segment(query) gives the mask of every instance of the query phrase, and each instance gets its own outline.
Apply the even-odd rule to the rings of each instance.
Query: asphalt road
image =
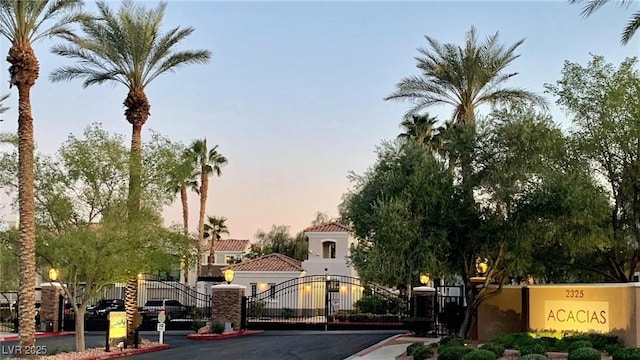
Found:
[[[173,359],[178,360],[221,359],[238,360],[242,359],[277,360],[301,359],[310,360],[342,360],[356,353],[393,335],[406,331],[384,331],[269,331],[259,334],[221,340],[207,340],[199,341],[189,340],[185,337],[191,331],[165,331],[165,342],[170,345],[170,349],[157,352],[128,357],[132,359]],[[37,340],[37,346],[46,345],[49,354],[61,350],[70,350],[75,348],[74,335],[66,336],[43,338]],[[86,332],[86,346],[90,348],[104,345],[104,333]],[[141,336],[152,341],[158,341],[158,332],[141,332]],[[1,342],[2,346],[18,345],[18,342]]]

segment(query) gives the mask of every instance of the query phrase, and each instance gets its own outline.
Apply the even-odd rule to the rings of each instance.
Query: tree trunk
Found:
[[[188,218],[188,207],[187,188],[185,184],[180,185],[180,196],[182,205],[183,225],[183,232],[186,237],[190,236],[189,235]],[[188,283],[189,279],[189,266],[188,262],[183,258],[181,263],[183,271],[184,277],[184,283]]]
[[[140,210],[141,202],[141,183],[142,161],[141,150],[142,152],[142,142],[141,138],[142,128],[142,124],[134,123],[132,126],[132,135],[131,142],[129,172],[128,207],[130,214],[135,214]]]
[[[206,209],[206,204],[208,193],[208,175],[204,166],[203,166],[201,170],[202,173],[201,176],[200,205],[199,218],[199,248],[203,247],[204,241],[204,224]],[[203,155],[206,156],[206,154]],[[200,257],[200,251],[199,254]]]
[[[18,130],[19,176],[19,231],[20,235],[19,258],[19,325],[20,345],[22,349],[34,348],[35,344],[35,305],[36,301],[35,290],[36,285],[35,230],[34,165],[34,133],[30,97],[31,84],[18,84],[19,100]]]
[[[465,311],[465,316],[460,328],[459,332],[459,336],[466,339],[470,337],[471,330],[476,320],[476,308],[473,304],[475,302],[471,302],[467,307]]]
[[[75,315],[75,339],[76,351],[80,352],[81,351],[85,350],[85,344],[84,325],[85,309],[78,309]]]
[[[125,289],[125,308],[127,323],[127,345],[133,345],[135,340],[135,333],[134,322],[135,312],[137,311],[138,287],[138,281],[137,277],[132,277],[127,283]]]

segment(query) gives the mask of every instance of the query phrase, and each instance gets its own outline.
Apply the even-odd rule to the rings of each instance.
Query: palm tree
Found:
[[[9,69],[10,79],[10,86],[16,86],[18,91],[18,141],[19,167],[18,174],[20,186],[18,195],[19,201],[20,252],[19,261],[20,274],[19,281],[19,326],[20,344],[23,349],[32,348],[35,344],[35,282],[36,276],[35,243],[34,156],[33,120],[30,95],[39,75],[39,63],[32,46],[39,41],[55,36],[69,34],[69,26],[74,20],[74,11],[82,2],[78,0],[0,0],[0,33],[11,45],[6,59],[11,65]]]
[[[621,40],[622,45],[627,45],[636,32],[640,27],[640,11],[636,11],[629,20],[622,33]],[[585,17],[589,16],[606,4],[610,2],[610,0],[569,0],[569,4],[586,3],[581,13]],[[634,2],[631,0],[618,0],[617,2],[622,6],[627,8]]]
[[[434,132],[437,121],[437,117],[431,117],[428,113],[423,115],[413,114],[401,122],[400,126],[405,130],[397,136],[400,139],[411,139],[415,140],[420,144],[422,148],[429,149],[432,153],[436,153],[438,149],[434,140],[435,132]]]
[[[176,167],[172,169],[170,181],[168,185],[170,191],[175,195],[180,194],[180,198],[182,207],[183,223],[183,233],[185,237],[189,237],[189,213],[187,192],[189,188],[196,192],[199,192],[194,163],[191,158],[188,157],[189,153],[185,151],[181,156],[181,158]],[[183,261],[184,282],[189,282],[188,274],[189,268],[188,263]]]
[[[199,249],[204,245],[204,224],[206,209],[206,204],[208,196],[209,180],[209,176],[214,175],[221,176],[221,168],[228,163],[227,159],[218,152],[218,144],[208,150],[206,138],[192,142],[190,148],[191,158],[198,168],[198,175],[200,175],[200,190],[199,188],[200,201],[199,224],[198,228],[199,240],[198,238]],[[200,251],[198,251],[197,269],[199,269],[200,265]]]
[[[472,26],[466,35],[465,45],[443,44],[428,36],[425,37],[431,49],[417,49],[422,56],[417,58],[417,66],[421,71],[421,75],[404,78],[396,85],[397,90],[384,100],[412,101],[414,105],[407,115],[408,117],[434,105],[448,105],[453,107],[453,118],[455,123],[466,124],[475,124],[476,110],[483,105],[508,104],[518,101],[527,101],[546,106],[546,101],[541,97],[528,91],[518,88],[502,87],[506,82],[518,73],[505,73],[505,69],[520,56],[515,54],[516,49],[523,43],[523,39],[506,48],[498,42],[498,31],[480,44],[474,27]]]
[[[146,93],[147,86],[160,75],[172,72],[188,64],[204,64],[209,62],[211,55],[208,50],[184,51],[176,51],[175,46],[193,33],[194,29],[190,27],[185,28],[175,27],[164,33],[160,31],[167,3],[162,1],[156,9],[149,9],[137,2],[125,0],[117,12],[113,11],[105,1],[97,1],[98,16],[85,15],[80,20],[80,27],[84,34],[82,36],[70,35],[66,36],[67,44],[60,44],[53,47],[52,52],[58,55],[76,60],[76,64],[62,67],[53,71],[49,77],[52,81],[69,81],[75,79],[83,79],[83,87],[111,82],[124,85],[129,89],[124,102],[126,119],[132,126],[131,150],[129,170],[129,187],[128,198],[129,220],[131,221],[140,210],[142,161],[141,154],[142,143],[141,138],[142,128],[150,116],[150,103]],[[137,274],[132,274],[131,279],[127,282],[125,299],[130,343],[134,338],[134,317],[137,304]]]
[[[227,219],[224,217],[208,216],[208,223],[204,225],[204,235],[205,239],[210,239],[209,244],[210,252],[209,250],[208,264],[212,266],[215,262],[215,241],[220,240],[222,234],[229,234],[228,228],[226,224]]]
[[[515,54],[516,49],[523,43],[523,39],[506,48],[498,42],[498,32],[480,43],[474,26],[467,32],[464,47],[453,44],[442,44],[435,39],[428,36],[424,36],[431,49],[418,48],[421,57],[416,58],[418,67],[421,71],[420,76],[413,76],[402,79],[396,86],[397,90],[384,100],[411,101],[413,106],[405,117],[409,117],[429,107],[436,105],[448,105],[453,107],[453,122],[465,136],[465,150],[460,151],[463,181],[469,178],[469,165],[471,161],[468,147],[473,143],[467,140],[474,138],[476,114],[477,109],[483,105],[492,105],[511,104],[515,102],[529,102],[546,107],[546,101],[541,97],[524,89],[505,87],[505,83],[517,74],[505,72],[506,68],[520,56]],[[450,165],[454,162],[450,158]]]

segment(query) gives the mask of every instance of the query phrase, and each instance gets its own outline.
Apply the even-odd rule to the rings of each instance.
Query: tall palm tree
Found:
[[[621,40],[622,45],[627,45],[636,32],[640,27],[640,11],[636,11],[628,21],[622,33]],[[585,17],[589,16],[606,4],[610,2],[610,0],[569,0],[569,4],[586,3],[581,13]],[[629,0],[618,0],[617,3],[627,8],[635,1]]]
[[[40,41],[54,36],[69,34],[69,26],[74,20],[74,10],[82,4],[80,0],[0,0],[0,33],[11,45],[6,59],[11,65],[9,69],[10,79],[10,86],[16,86],[18,91],[18,140],[19,168],[18,172],[19,182],[19,219],[20,247],[19,266],[20,270],[19,285],[19,323],[20,345],[24,350],[35,346],[35,280],[36,276],[35,243],[34,158],[34,145],[33,122],[30,93],[39,76],[39,63],[32,45]]]
[[[204,226],[204,235],[205,239],[209,239],[209,251],[208,264],[212,266],[215,262],[215,251],[214,249],[216,241],[221,239],[221,234],[229,234],[228,228],[226,224],[227,218],[224,217],[208,216],[208,222]]]
[[[421,115],[417,114],[413,114],[407,118],[399,125],[405,130],[397,136],[401,139],[415,139],[423,148],[428,149],[433,153],[437,152],[437,147],[434,141],[435,131],[435,126],[437,122],[437,117],[431,117],[428,113]]]
[[[52,81],[69,81],[75,79],[83,79],[83,87],[111,82],[126,86],[128,90],[124,103],[126,119],[132,126],[128,204],[130,221],[140,212],[142,159],[141,154],[142,142],[141,138],[142,128],[150,116],[150,103],[146,93],[147,86],[160,75],[172,72],[186,65],[208,63],[212,54],[207,50],[179,51],[174,48],[193,33],[194,29],[190,27],[183,28],[175,27],[164,33],[160,29],[168,3],[162,2],[154,9],[149,9],[137,2],[125,0],[117,11],[112,10],[105,1],[97,1],[98,16],[87,15],[80,19],[81,36],[66,36],[67,43],[57,45],[51,50],[55,54],[75,60],[76,64],[61,67],[53,71],[49,77]],[[131,279],[127,282],[125,300],[130,343],[134,338],[134,317],[137,304],[137,274],[132,274]]]
[[[467,32],[464,46],[452,44],[442,44],[432,37],[424,36],[431,49],[419,48],[420,57],[416,58],[421,74],[402,79],[396,86],[397,90],[384,100],[411,101],[413,106],[406,115],[408,117],[434,105],[447,105],[453,107],[453,125],[461,125],[460,130],[472,136],[475,130],[476,110],[483,105],[491,105],[510,104],[516,102],[531,102],[546,107],[546,101],[538,95],[523,89],[504,86],[507,81],[518,74],[504,71],[519,56],[515,52],[524,41],[523,39],[505,48],[498,40],[499,33],[489,36],[483,43],[479,40],[474,26]],[[468,178],[470,160],[468,152],[462,151],[461,156],[463,179]]]
[[[189,154],[185,151],[185,153],[181,154],[181,158],[176,167],[171,172],[171,177],[168,186],[170,191],[175,195],[179,194],[182,206],[183,224],[183,233],[185,237],[189,237],[189,213],[187,191],[190,189],[197,193],[199,192],[198,183],[196,179],[196,173],[194,163],[191,158],[188,157]],[[189,281],[188,273],[189,271],[189,267],[187,262],[183,261],[182,267],[183,269],[185,284]]]
[[[434,105],[448,105],[453,107],[453,118],[456,124],[475,124],[476,110],[483,105],[507,104],[517,101],[528,101],[546,106],[546,102],[542,97],[526,90],[504,86],[505,82],[518,74],[505,72],[506,68],[520,56],[515,54],[516,49],[523,43],[523,39],[506,48],[498,42],[499,33],[489,36],[484,42],[480,43],[474,26],[467,32],[464,47],[453,44],[442,44],[435,39],[428,36],[424,36],[431,49],[417,49],[421,56],[416,58],[418,67],[421,71],[420,76],[413,76],[402,79],[396,86],[397,90],[384,100],[412,101],[414,105],[408,113],[409,116]]]
[[[228,163],[227,159],[218,152],[218,144],[208,150],[206,137],[202,139],[194,141],[190,147],[191,156],[198,169],[198,174],[200,177],[200,186],[199,190],[200,200],[199,225],[198,228],[199,240],[198,238],[199,250],[204,244],[204,224],[209,185],[209,176],[221,176],[222,170],[221,168]],[[198,253],[197,267],[199,270],[200,264],[200,249]]]

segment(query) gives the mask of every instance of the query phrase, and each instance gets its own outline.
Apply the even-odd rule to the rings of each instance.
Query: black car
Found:
[[[124,311],[125,307],[124,300],[118,299],[104,299],[99,301],[93,306],[89,306],[87,309],[87,313],[89,317],[93,317],[102,318],[106,319],[110,311]]]

